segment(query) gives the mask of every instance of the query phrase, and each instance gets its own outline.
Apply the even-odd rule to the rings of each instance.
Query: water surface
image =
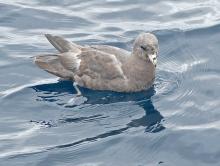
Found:
[[[88,166],[150,166],[163,165],[170,166],[183,165],[216,166],[220,165],[220,146],[219,142],[220,132],[220,76],[220,55],[220,2],[209,0],[198,0],[194,2],[187,0],[178,1],[172,0],[155,1],[151,0],[141,0],[137,1],[125,0],[57,1],[36,1],[12,0],[8,2],[0,0],[0,93],[0,165],[35,166],[65,165]],[[103,91],[102,92],[82,89],[83,97],[76,98],[74,90],[70,81],[60,81],[55,77],[39,69],[32,63],[34,55],[56,51],[48,42],[42,34],[49,33],[63,36],[71,41],[81,44],[106,44],[130,50],[134,39],[141,32],[152,32],[159,38],[160,50],[154,86],[149,90],[139,93],[128,94]]]

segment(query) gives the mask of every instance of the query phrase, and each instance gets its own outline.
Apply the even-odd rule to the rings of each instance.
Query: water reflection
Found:
[[[127,124],[128,126],[133,127],[145,126],[146,127],[145,131],[148,132],[158,132],[166,128],[161,124],[163,117],[157,109],[155,109],[155,108],[151,100],[152,99],[148,99],[138,104],[145,110],[145,115],[142,117],[141,118],[132,120],[129,124]]]
[[[141,118],[131,120],[124,128],[109,132],[110,133],[106,135],[106,133],[103,135],[107,136],[118,134],[130,128],[144,126],[146,132],[156,132],[160,131],[164,129],[164,127],[161,123],[163,117],[160,113],[154,106],[151,99],[155,92],[153,87],[145,91],[137,93],[122,93],[106,91],[96,91],[85,88],[79,88],[84,96],[78,99],[83,101],[80,105],[86,104],[93,105],[100,104],[107,105],[112,103],[125,102],[134,102],[134,104],[139,106],[144,109],[145,113]],[[64,101],[60,102],[57,98],[61,98],[61,96],[66,96],[67,94],[73,96],[76,92],[72,85],[72,81],[59,81],[59,82],[34,86],[32,88],[37,92],[39,92],[38,99],[49,102],[55,102],[60,105],[67,107]],[[90,115],[89,117],[71,118],[62,119],[62,123],[70,123],[87,119],[91,119]],[[74,107],[79,104],[67,105],[70,109]],[[94,115],[92,118],[103,118],[102,116],[98,115]],[[65,98],[64,100],[70,100]],[[103,137],[102,135],[99,136]]]
[[[109,107],[109,104],[117,103],[121,102],[125,103],[127,102],[131,102],[135,105],[137,105],[142,108],[145,112],[143,116],[139,118],[132,119],[124,125],[121,125],[115,129],[107,130],[103,131],[103,133],[90,137],[82,138],[79,140],[64,144],[54,146],[47,149],[48,150],[70,147],[79,145],[80,144],[88,142],[93,142],[101,139],[118,135],[132,128],[144,127],[144,131],[148,133],[150,132],[152,133],[161,131],[166,128],[162,124],[163,117],[160,113],[154,106],[152,102],[152,96],[156,93],[153,87],[143,92],[135,93],[122,93],[106,91],[97,91],[91,90],[84,88],[80,88],[80,89],[84,97],[79,97],[78,101],[83,98],[87,98],[79,105],[92,105],[92,106],[100,104]],[[66,102],[76,94],[76,92],[73,87],[71,81],[60,81],[55,83],[38,85],[31,87],[36,91],[38,96],[37,101],[43,101],[56,103],[64,108],[68,109],[72,109],[79,104],[66,105],[65,101]],[[111,118],[108,116],[104,116],[101,111],[99,114],[97,114],[86,116],[85,115],[78,117],[65,117],[58,120],[58,125],[65,123],[78,123],[89,122],[98,119],[102,119]],[[59,100],[64,97],[62,101]],[[73,98],[77,98],[76,96]]]

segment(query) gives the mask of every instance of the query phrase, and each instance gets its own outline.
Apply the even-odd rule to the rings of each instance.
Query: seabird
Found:
[[[140,33],[134,41],[132,52],[129,52],[123,49],[107,45],[89,45],[83,46],[70,42],[59,36],[55,36],[48,34],[45,35],[48,40],[60,53],[47,54],[36,56],[34,61],[36,65],[48,72],[64,79],[68,79],[73,81],[78,94],[81,94],[77,86],[84,87],[95,90],[107,90],[121,92],[136,92],[148,89],[154,82],[158,51],[158,41],[155,35],[148,33]]]

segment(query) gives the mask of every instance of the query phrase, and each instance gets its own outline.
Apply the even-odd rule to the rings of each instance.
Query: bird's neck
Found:
[[[155,76],[155,66],[149,61],[145,60],[138,56],[133,54],[132,53],[128,60],[125,67],[129,75],[131,75],[131,78],[138,79],[145,79],[154,78]]]

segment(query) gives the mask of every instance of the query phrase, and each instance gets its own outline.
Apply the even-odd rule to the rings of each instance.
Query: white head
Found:
[[[138,56],[144,60],[151,62],[156,68],[157,61],[158,49],[158,41],[155,35],[154,35],[150,33],[141,33],[136,39],[134,42],[133,47],[133,55]]]

